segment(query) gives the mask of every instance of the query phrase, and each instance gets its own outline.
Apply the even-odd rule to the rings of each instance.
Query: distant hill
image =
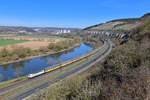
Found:
[[[105,31],[119,31],[117,30],[122,31],[129,31],[133,29],[146,20],[150,19],[150,13],[149,13],[147,14],[146,14],[143,16],[139,18],[134,18],[120,19],[109,21],[108,22],[95,25],[85,28],[84,30],[90,30]]]
[[[69,31],[74,32],[80,30],[79,28],[64,28],[50,27],[23,27],[19,26],[21,27],[17,26],[19,27],[15,26],[0,26],[0,34],[54,34],[58,32],[60,30],[71,30]]]

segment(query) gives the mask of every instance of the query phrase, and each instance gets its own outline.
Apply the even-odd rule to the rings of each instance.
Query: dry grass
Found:
[[[150,100],[150,29],[150,21],[149,21],[140,26],[139,26],[138,30],[128,42],[118,46],[116,48],[103,64],[99,63],[98,63],[94,66],[95,70],[91,70],[91,74],[88,75],[83,78],[81,77],[72,78],[68,80],[67,80],[61,84],[56,85],[51,88],[48,89],[34,97],[33,100]]]
[[[1,50],[4,48],[5,48],[9,51],[11,51],[15,49],[16,48],[20,47],[29,48],[33,50],[37,50],[41,48],[42,47],[46,47],[51,43],[49,42],[34,41],[27,41],[29,42],[22,43],[11,45],[0,47],[0,51]]]

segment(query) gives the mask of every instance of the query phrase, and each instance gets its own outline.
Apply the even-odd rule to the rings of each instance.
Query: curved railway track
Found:
[[[102,47],[95,50],[94,52],[98,51],[107,46],[106,50],[99,55],[95,58],[88,62],[72,70],[61,75],[57,77],[53,80],[48,81],[38,86],[28,90],[24,92],[19,94],[19,95],[12,97],[11,100],[20,100],[30,95],[35,92],[36,92],[36,90],[42,89],[49,86],[50,85],[56,83],[58,81],[65,79],[67,77],[72,75],[85,68],[89,65],[96,61],[103,56],[109,51],[110,51],[111,46],[109,42],[107,41]],[[47,73],[45,74],[40,76],[34,77],[36,78],[26,80],[11,86],[4,88],[0,89],[0,95],[4,94],[10,91],[14,91],[12,90],[22,87],[26,84],[29,84],[33,81],[39,80],[38,79],[43,77],[49,74]]]

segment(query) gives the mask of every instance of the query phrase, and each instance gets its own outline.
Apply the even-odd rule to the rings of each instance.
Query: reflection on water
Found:
[[[86,54],[90,51],[94,49],[93,48],[83,43],[82,42],[81,46],[75,48],[69,51],[61,53],[54,54],[46,56],[39,57],[28,60],[18,62],[14,63],[1,66],[0,67],[0,81],[4,81],[15,78],[22,76],[27,75],[31,73],[39,71],[45,69],[45,68],[55,64],[67,61],[78,57],[82,55]]]

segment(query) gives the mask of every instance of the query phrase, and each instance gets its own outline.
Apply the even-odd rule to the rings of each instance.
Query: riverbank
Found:
[[[74,46],[67,49],[62,50],[57,52],[45,52],[45,54],[41,54],[34,56],[27,57],[23,58],[21,58],[18,60],[13,60],[8,62],[4,62],[0,63],[0,65],[4,65],[13,63],[27,60],[32,59],[37,57],[41,57],[49,55],[52,55],[65,52],[73,49],[74,48],[75,48],[81,45],[81,43],[79,44],[80,43],[74,45]]]
[[[0,82],[0,89],[2,92],[2,88],[3,89],[6,87],[19,83],[24,81],[28,79],[27,76],[22,76],[24,77],[21,77],[13,79],[6,81]]]

